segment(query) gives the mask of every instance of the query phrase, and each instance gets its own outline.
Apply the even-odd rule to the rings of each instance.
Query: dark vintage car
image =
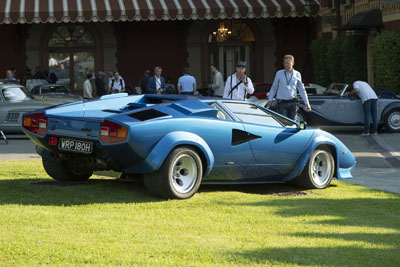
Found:
[[[293,181],[307,188],[326,188],[330,183],[333,176],[339,179],[351,178],[351,171],[355,165],[355,158],[346,146],[333,135],[318,129],[306,128],[304,122],[298,123],[265,108],[248,102],[188,96],[166,95],[137,95],[116,94],[103,96],[99,99],[85,102],[76,102],[24,115],[23,123],[24,132],[37,146],[37,151],[42,157],[44,169],[53,179],[75,181],[88,179],[94,171],[114,172],[122,177],[142,178],[146,188],[153,195],[165,198],[188,198],[195,194],[201,183],[267,183]]]
[[[303,108],[304,104],[300,97],[299,111],[296,120],[299,121],[305,120],[309,125],[324,126],[344,126],[363,125],[364,121],[364,115],[361,101],[356,95],[350,96],[346,96],[345,93],[350,90],[348,84],[334,83],[327,87],[326,91],[322,94],[309,94],[308,97],[312,108],[312,112],[306,112]],[[386,91],[376,93],[379,97],[377,110],[378,112],[379,127],[385,127],[388,132],[400,132],[400,98],[394,94],[390,94]],[[265,105],[268,100],[265,99],[261,100],[254,100],[254,102],[260,105]],[[274,102],[272,108],[274,108]]]

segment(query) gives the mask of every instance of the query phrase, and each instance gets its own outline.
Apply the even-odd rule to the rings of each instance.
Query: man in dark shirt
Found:
[[[140,79],[140,83],[139,85],[141,89],[141,93],[144,94],[147,88],[148,81],[150,77],[150,71],[148,70],[146,70],[143,77]]]
[[[104,79],[105,77],[105,73],[99,70],[97,78],[95,80],[95,84],[97,92],[97,96],[99,97],[105,95],[106,93],[106,87]]]
[[[41,67],[37,66],[35,68],[35,74],[33,78],[36,79],[46,79],[44,75],[40,70],[40,68]]]

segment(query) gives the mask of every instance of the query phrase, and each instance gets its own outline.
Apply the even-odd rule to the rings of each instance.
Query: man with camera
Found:
[[[240,61],[236,65],[236,73],[228,77],[226,82],[225,87],[223,98],[228,98],[238,100],[245,100],[247,93],[252,94],[254,91],[254,87],[251,80],[245,73],[247,65],[246,62]]]

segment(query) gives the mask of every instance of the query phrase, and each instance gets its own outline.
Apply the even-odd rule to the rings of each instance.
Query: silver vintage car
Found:
[[[306,112],[303,108],[304,104],[300,96],[299,111],[296,120],[299,121],[306,121],[309,125],[322,126],[344,126],[363,125],[364,121],[364,115],[361,101],[356,95],[350,96],[344,95],[350,89],[348,84],[336,83],[331,83],[322,94],[309,94],[308,96],[310,104],[312,108],[312,112]],[[389,93],[391,91],[376,92],[379,98],[377,110],[379,123],[380,128],[385,127],[388,132],[400,132],[400,97]],[[267,99],[253,101],[261,105],[266,105]],[[272,109],[276,108],[276,101],[273,101]]]
[[[22,115],[26,112],[44,108],[61,104],[66,102],[64,101],[51,101],[35,100],[22,85],[12,84],[0,83],[0,130],[6,133],[22,133],[21,124],[22,126]]]

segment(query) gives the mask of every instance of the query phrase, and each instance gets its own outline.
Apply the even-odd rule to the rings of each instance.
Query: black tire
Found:
[[[92,172],[85,171],[73,170],[69,168],[67,163],[63,162],[59,162],[43,158],[42,159],[43,166],[48,175],[56,180],[63,181],[84,181],[90,178],[92,174]]]
[[[323,149],[316,149],[312,154],[303,171],[300,176],[296,178],[295,182],[300,186],[309,189],[323,189],[329,186],[333,177],[335,169],[335,161],[332,155],[331,151]]]
[[[400,132],[400,109],[392,109],[394,110],[390,110],[384,117],[384,123],[385,127],[388,132]]]
[[[199,156],[195,150],[189,147],[180,147],[173,150],[168,156],[159,170],[153,173],[147,174],[144,175],[144,184],[147,190],[151,195],[167,199],[187,199],[193,196],[197,191],[201,183],[203,171],[202,162]]]

